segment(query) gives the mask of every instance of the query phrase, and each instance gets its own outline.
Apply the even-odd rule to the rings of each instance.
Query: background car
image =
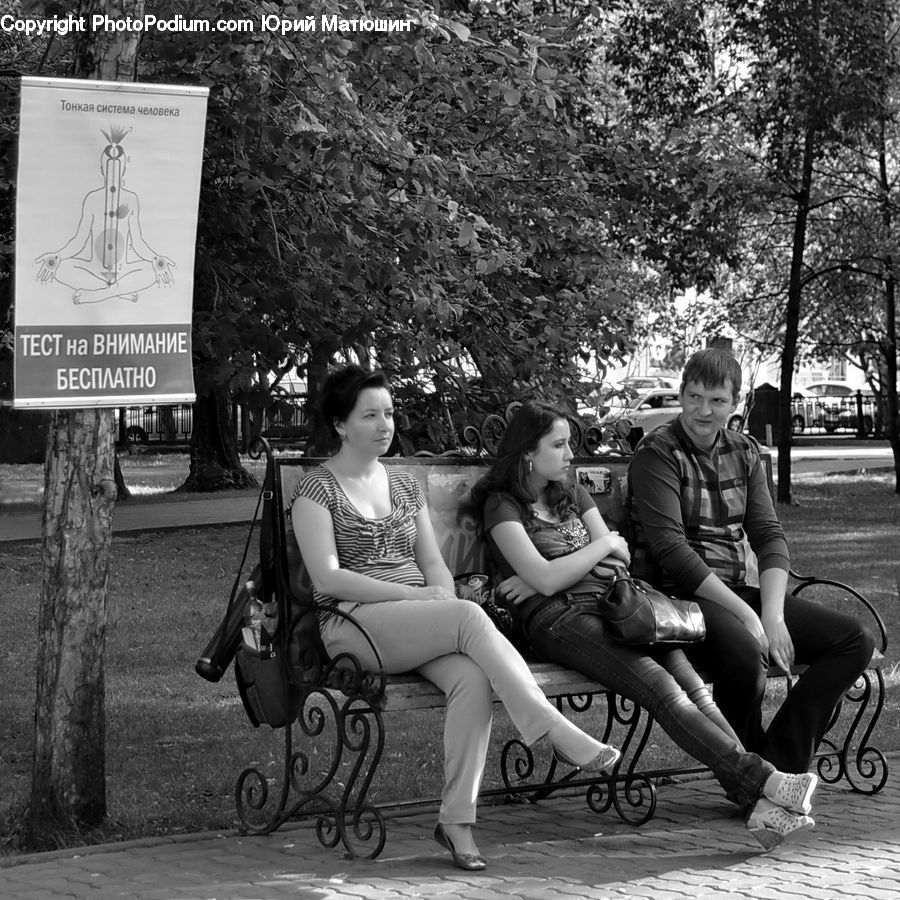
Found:
[[[587,418],[602,421],[607,417],[620,415],[626,407],[630,408],[635,400],[653,389],[663,388],[678,391],[680,384],[679,378],[659,375],[627,376],[618,383],[603,382],[599,385],[585,386],[578,407],[579,414]]]
[[[676,418],[682,411],[679,388],[655,388],[642,392],[639,396],[628,402],[624,408],[610,410],[600,421],[601,425],[615,430],[617,434],[628,439],[632,446],[639,437]],[[742,397],[725,426],[731,430],[743,431],[746,420],[746,398]]]
[[[636,394],[655,388],[666,388],[678,390],[680,386],[680,381],[678,377],[674,377],[658,375],[643,375],[639,376],[629,376],[621,380],[621,387]]]
[[[619,394],[619,388],[607,382],[582,381],[579,386],[577,409],[580,416],[592,421],[597,421],[609,412],[612,407],[618,405],[624,405],[624,401]]]
[[[876,398],[870,388],[859,388],[846,382],[834,380],[814,382],[794,389],[792,401],[792,432],[799,435],[808,427],[822,428],[829,434],[838,430],[857,431],[867,434],[874,432],[878,419]],[[860,428],[858,393],[862,400],[862,427]]]
[[[627,403],[624,407],[612,409],[600,419],[601,426],[615,429],[617,433],[624,437],[634,429],[640,429],[646,433],[677,417],[682,411],[679,390],[670,388],[655,388],[643,392]]]

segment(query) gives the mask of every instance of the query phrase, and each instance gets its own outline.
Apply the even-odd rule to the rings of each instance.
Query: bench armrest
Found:
[[[790,577],[798,583],[791,591],[791,595],[798,596],[804,591],[815,586],[832,587],[838,589],[861,605],[868,614],[876,629],[876,647],[884,655],[888,645],[888,636],[884,621],[872,602],[854,588],[836,580],[800,574],[791,570]]]
[[[350,614],[334,608],[332,614],[337,615],[358,630],[371,650],[377,662],[377,669],[373,670],[365,668],[356,655],[349,653],[341,653],[331,659],[327,679],[328,686],[340,690],[346,697],[360,697],[379,709],[383,709],[385,705],[385,690],[387,678],[380,655],[375,644],[366,628]]]

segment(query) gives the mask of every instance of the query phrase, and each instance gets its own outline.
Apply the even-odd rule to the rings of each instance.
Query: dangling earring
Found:
[[[531,458],[526,458],[526,470],[527,474],[531,473],[533,469],[533,462]]]

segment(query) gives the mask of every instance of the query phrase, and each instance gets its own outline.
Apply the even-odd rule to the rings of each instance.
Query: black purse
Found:
[[[492,586],[490,576],[480,573],[467,573],[454,578],[454,584],[457,597],[478,603],[487,614],[497,629],[502,634],[509,639],[513,637],[516,623],[512,614],[505,604],[497,602],[496,594]]]
[[[698,604],[693,601],[686,601],[668,596],[642,580],[633,578],[624,566],[608,566],[615,575],[606,592],[597,594],[598,611],[604,620],[608,636],[617,643],[637,645],[694,643],[703,640],[706,634],[705,620]]]

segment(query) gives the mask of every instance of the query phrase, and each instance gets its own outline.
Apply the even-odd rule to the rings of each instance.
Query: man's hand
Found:
[[[514,575],[502,581],[498,586],[497,590],[501,597],[515,605],[538,593],[532,588],[517,575]]]
[[[795,658],[793,641],[781,616],[769,615],[764,610],[761,622],[768,640],[770,661],[782,672],[789,676]]]

